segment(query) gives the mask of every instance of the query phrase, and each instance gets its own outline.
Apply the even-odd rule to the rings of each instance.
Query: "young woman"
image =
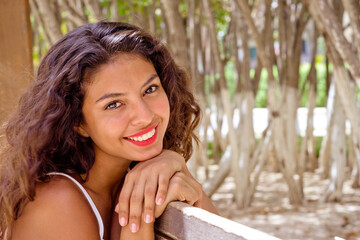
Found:
[[[153,223],[156,217],[160,216],[169,202],[176,200],[185,201],[192,205],[216,212],[210,201],[203,193],[199,184],[192,178],[185,164],[192,152],[193,131],[199,121],[199,108],[187,87],[188,81],[186,74],[177,67],[166,48],[158,41],[137,27],[125,23],[102,22],[79,27],[66,35],[49,50],[39,67],[36,79],[21,99],[19,108],[8,122],[6,128],[6,143],[1,152],[0,179],[0,239],[87,239],[154,239]]]

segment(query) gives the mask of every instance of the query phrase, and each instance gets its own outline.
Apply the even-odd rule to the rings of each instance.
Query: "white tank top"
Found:
[[[79,182],[69,175],[64,173],[56,172],[50,172],[52,173],[48,173],[48,175],[60,175],[66,177],[74,182],[80,189],[88,201],[97,219],[99,227],[99,235],[101,240],[105,239],[104,238],[104,227],[102,219],[100,214],[93,201],[90,196],[86,190]]]

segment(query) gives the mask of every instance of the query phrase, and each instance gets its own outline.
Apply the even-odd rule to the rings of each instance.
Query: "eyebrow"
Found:
[[[113,98],[125,95],[124,93],[108,93],[106,94],[105,94],[98,99],[97,98],[96,103],[104,100],[105,99],[109,98]],[[142,88],[149,84],[151,82],[156,78],[159,76],[156,74],[152,74],[149,78],[142,86]]]

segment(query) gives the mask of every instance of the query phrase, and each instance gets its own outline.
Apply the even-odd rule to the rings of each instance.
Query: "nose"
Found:
[[[152,110],[148,104],[143,100],[141,99],[134,103],[131,110],[131,121],[132,125],[137,126],[145,126],[149,125],[152,121],[154,116],[154,114]]]

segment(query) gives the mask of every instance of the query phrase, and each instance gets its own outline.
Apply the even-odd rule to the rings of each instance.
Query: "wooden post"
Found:
[[[28,0],[1,0],[0,3],[0,126],[2,126],[16,106],[19,98],[33,77],[32,50],[32,44],[31,29],[29,4]]]

